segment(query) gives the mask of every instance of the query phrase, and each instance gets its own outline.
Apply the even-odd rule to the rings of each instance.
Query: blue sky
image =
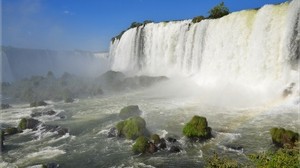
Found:
[[[136,21],[141,22],[145,20],[152,20],[156,22],[170,20],[177,20],[188,19],[200,15],[207,16],[210,9],[223,0],[1,0],[2,4],[2,45],[7,45],[26,48],[36,48],[62,50],[71,50],[75,49],[95,51],[108,51],[110,39],[123,30],[127,29],[132,22]],[[231,12],[245,9],[261,7],[266,4],[274,4],[284,2],[287,0],[254,0],[248,1],[228,0],[224,0],[225,4]]]

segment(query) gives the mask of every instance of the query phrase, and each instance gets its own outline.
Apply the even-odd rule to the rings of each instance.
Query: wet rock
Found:
[[[7,128],[4,130],[4,134],[7,135],[13,135],[19,133],[19,130],[18,129],[14,127],[9,127],[11,128]]]
[[[43,125],[45,131],[52,132],[57,132],[59,136],[60,134],[61,136],[64,135],[70,131],[66,128],[60,127],[62,126],[52,125]]]
[[[0,151],[1,153],[4,149],[4,131],[1,130],[0,133]]]
[[[65,104],[66,103],[70,103],[74,102],[74,99],[70,97],[68,97],[64,99]]]
[[[33,107],[44,106],[48,105],[46,102],[42,101],[37,101],[30,103],[30,107]]]
[[[57,113],[55,111],[51,110],[44,112],[35,112],[31,114],[31,117],[39,117],[43,115],[54,115]]]
[[[155,145],[156,143],[156,145],[160,143],[160,139],[159,135],[155,134],[154,134],[152,135],[151,136],[151,140],[152,140]]]
[[[239,145],[231,144],[226,144],[225,147],[233,150],[243,150],[243,147]]]
[[[169,150],[170,153],[177,153],[181,151],[180,147],[176,146],[171,146],[171,148]]]
[[[160,141],[159,145],[158,143],[158,148],[161,149],[165,149],[167,147],[166,142],[167,141],[163,138],[161,138]]]
[[[39,124],[40,126],[41,122],[35,119],[29,118],[30,119],[22,118],[20,122],[19,123],[18,127],[19,131],[21,131],[27,129],[31,129],[36,130]]]
[[[59,164],[57,163],[46,163],[48,164],[44,164],[43,163],[42,168],[59,168]]]
[[[293,93],[293,89],[295,85],[295,83],[291,83],[286,89],[285,88],[282,94],[283,97],[286,97]]]
[[[148,153],[152,153],[150,154],[157,152],[158,150],[158,149],[154,143],[150,142],[149,141]]]
[[[124,120],[131,117],[135,116],[139,116],[141,113],[141,111],[137,105],[129,105],[131,106],[127,106],[123,108],[120,110],[119,117]]]
[[[177,140],[175,138],[169,137],[167,139],[168,142],[173,143],[177,142]]]
[[[115,137],[117,137],[118,133],[117,129],[114,127],[112,129],[111,127],[107,135],[108,138]]]
[[[7,109],[11,107],[9,104],[1,104],[1,109]]]

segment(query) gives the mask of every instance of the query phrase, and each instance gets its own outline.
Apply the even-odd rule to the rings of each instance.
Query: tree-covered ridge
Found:
[[[221,3],[212,8],[208,13],[209,13],[209,16],[207,17],[201,16],[197,16],[192,19],[192,23],[197,23],[205,19],[215,19],[220,18],[224,16],[229,14],[229,9],[225,6],[224,2],[221,2]],[[149,20],[145,20],[145,21],[141,23],[139,22],[132,22],[129,28],[123,31],[119,34],[111,39],[112,43],[113,42],[117,39],[120,39],[124,33],[128,30],[132,28],[141,27],[139,26],[144,26],[149,23],[153,23],[153,21]],[[163,21],[166,22],[170,22],[168,21]]]

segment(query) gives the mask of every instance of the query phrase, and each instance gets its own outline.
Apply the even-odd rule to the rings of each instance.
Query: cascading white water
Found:
[[[189,20],[172,22],[150,23],[140,27],[127,30],[120,39],[116,39],[111,45],[110,52],[112,70],[121,71],[133,74],[158,75],[175,76],[173,75],[189,76],[194,77],[199,84],[208,86],[227,83],[244,86],[257,89],[264,89],[273,86],[278,88],[293,82],[299,84],[299,75],[300,35],[300,0],[295,0],[289,3],[285,3],[278,5],[267,5],[258,10],[251,10],[235,12],[219,19],[208,19],[195,24]]]

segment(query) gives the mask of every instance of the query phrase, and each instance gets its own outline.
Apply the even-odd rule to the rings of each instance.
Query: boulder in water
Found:
[[[20,131],[27,129],[33,129],[33,130],[37,129],[38,125],[42,124],[41,123],[40,121],[30,118],[28,119],[24,118],[23,117],[19,123],[18,128]]]
[[[70,103],[74,102],[74,99],[70,97],[68,97],[64,99],[65,104],[66,103]]]
[[[137,138],[135,143],[132,147],[133,152],[136,154],[142,153],[146,153],[149,148],[150,144],[149,146],[148,139],[146,137],[142,136],[141,136]]]
[[[107,135],[108,138],[115,137],[117,137],[118,133],[117,129],[114,127],[112,129],[111,127]]]
[[[212,137],[211,130],[211,129],[208,125],[207,121],[205,117],[195,115],[184,127],[183,130],[183,134],[187,137],[193,140],[202,141],[208,139]]]
[[[171,148],[169,150],[170,153],[177,153],[181,151],[181,148],[177,146],[171,146]]]
[[[30,102],[30,107],[33,107],[44,106],[48,105],[46,102],[42,101],[35,101],[31,103]]]
[[[157,145],[158,144],[162,141],[161,140],[159,136],[160,135],[154,134],[152,136],[151,134],[151,139],[153,142],[153,143]]]
[[[1,109],[7,109],[11,107],[9,104],[1,104]]]
[[[121,109],[119,115],[120,118],[124,120],[130,117],[137,116],[139,116],[141,113],[141,111],[137,105],[129,105],[131,106],[127,106]]]
[[[33,112],[31,115],[31,117],[39,117],[43,115],[52,115],[56,114],[56,112],[52,110],[48,110],[50,111],[40,112]]]
[[[19,130],[17,128],[13,127],[8,127],[10,128],[6,128],[4,131],[4,134],[7,135],[13,135],[19,133]]]
[[[132,117],[120,122],[116,125],[117,131],[118,129],[118,134],[119,136],[123,136],[127,138],[127,139],[131,139],[134,140],[140,136],[145,135],[146,131],[147,133],[146,127],[146,123],[144,119],[138,116],[134,117]]]
[[[176,139],[171,137],[167,137],[167,141],[171,143],[174,143],[178,141]]]
[[[59,164],[57,163],[46,163],[48,164],[44,164],[43,163],[42,168],[59,168]]]
[[[0,130],[0,151],[1,153],[4,149],[4,131]]]
[[[299,139],[299,134],[290,130],[286,130],[283,128],[272,128],[270,131],[273,143],[277,146],[279,147],[283,147],[284,145],[295,146],[295,141],[296,143]]]

